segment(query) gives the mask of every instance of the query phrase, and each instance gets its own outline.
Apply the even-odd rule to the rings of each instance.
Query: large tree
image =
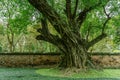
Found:
[[[106,31],[107,27],[108,28],[107,24],[112,18],[113,17],[117,15],[116,9],[118,8],[117,4],[119,4],[119,0],[114,1],[112,0],[28,0],[30,4],[38,10],[43,16],[43,17],[41,20],[42,28],[38,29],[38,32],[42,33],[40,35],[36,37],[36,39],[41,40],[43,40],[51,43],[57,46],[61,51],[63,55],[62,61],[61,62],[61,66],[64,67],[73,67],[80,68],[84,69],[90,67],[88,66],[93,66],[93,64],[90,58],[90,54],[87,52],[89,48],[107,36]],[[54,35],[49,31],[47,23],[50,22],[54,29],[57,31],[58,35]]]

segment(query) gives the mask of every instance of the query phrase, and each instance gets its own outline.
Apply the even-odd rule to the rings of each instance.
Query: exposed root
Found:
[[[65,68],[61,70],[65,76],[69,76],[75,74],[75,73],[86,72],[87,70],[88,69],[84,69],[72,67],[73,68]]]

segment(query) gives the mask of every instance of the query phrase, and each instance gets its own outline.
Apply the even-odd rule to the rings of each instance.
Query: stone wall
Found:
[[[108,68],[120,68],[120,55],[93,55],[92,58],[96,64],[97,66],[97,64],[101,66],[101,67]]]
[[[60,55],[46,55],[42,54],[44,55],[38,54],[37,54],[33,55],[35,54],[25,55],[26,54],[22,55],[23,54],[19,55],[11,54],[12,55],[8,54],[3,54],[1,55],[0,56],[0,66],[3,67],[39,67],[44,66],[44,67],[48,66],[52,66],[58,64],[60,61]],[[99,65],[105,68],[120,68],[120,55],[92,55],[92,59],[94,60],[96,65]]]
[[[47,65],[45,66],[51,65],[49,66],[54,65],[58,64],[59,60],[60,62],[60,57],[57,55],[0,55],[0,66],[11,67],[36,67]]]

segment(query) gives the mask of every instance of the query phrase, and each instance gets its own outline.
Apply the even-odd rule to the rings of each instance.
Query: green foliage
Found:
[[[5,23],[7,23],[6,27],[8,24],[9,26],[12,30],[14,33],[18,34],[22,32],[25,32],[26,31],[26,27],[29,23],[30,25],[32,21],[35,21],[31,18],[36,17],[33,15],[35,11],[29,4],[26,0],[20,0],[22,1],[18,0],[5,0],[0,2],[1,4],[1,9],[0,14],[2,14],[1,17],[5,17],[6,18],[2,18],[2,21],[6,22],[3,24],[5,25]],[[32,16],[30,15],[32,15],[34,16]]]
[[[114,52],[115,48],[115,46],[113,40],[113,38],[112,40],[110,36],[102,40],[89,49],[89,52],[104,52],[102,53],[105,54],[105,52],[112,53],[110,52]],[[98,53],[98,54],[99,54],[100,53]]]
[[[81,33],[85,40],[88,35],[88,39],[89,41],[95,38],[99,35],[100,35],[103,27],[102,27],[106,20],[107,19],[103,9],[103,6],[107,6],[105,7],[108,15],[109,14],[111,15],[109,16],[113,19],[109,20],[109,21],[106,25],[105,29],[105,33],[107,33],[107,35],[113,39],[113,38],[117,40],[117,42],[120,41],[116,39],[118,38],[114,36],[117,36],[116,31],[117,31],[120,24],[119,25],[119,20],[120,18],[118,14],[120,13],[119,10],[119,1],[111,1],[107,3],[107,0],[103,1],[102,2],[102,3],[100,7],[95,8],[95,10],[91,11],[88,15],[86,20],[85,21],[82,26]],[[90,1],[87,0],[83,0],[83,3],[86,3],[83,5],[86,5],[90,3],[95,3],[98,1],[94,0],[92,1],[88,0]]]
[[[116,16],[114,19],[115,22],[112,24],[116,25],[114,27],[115,32],[114,30],[114,42],[119,45],[120,43],[120,21],[119,23],[120,19],[120,16]],[[117,20],[118,20],[118,21],[117,22]]]
[[[114,41],[117,45],[120,45],[120,27],[118,28],[116,28],[116,33]]]
[[[4,35],[4,29],[3,25],[0,24],[0,35]]]
[[[84,7],[87,7],[85,8],[90,7],[95,4],[99,2],[99,0],[81,0],[82,4],[83,2]],[[105,1],[106,0],[104,0],[104,1]]]

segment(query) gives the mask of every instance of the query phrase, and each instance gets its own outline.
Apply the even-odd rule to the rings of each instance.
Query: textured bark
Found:
[[[61,64],[60,62],[60,67],[69,68],[74,67],[78,68],[85,69],[89,67],[94,67],[91,65],[93,65],[90,59],[90,56],[87,52],[87,50],[82,41],[80,37],[76,34],[73,33],[75,32],[69,32],[69,34],[67,33],[65,34],[61,41],[63,41],[58,45],[56,45],[60,48],[58,49],[61,49],[62,53],[64,53],[62,59]]]
[[[87,68],[87,61],[89,60],[88,57],[87,53],[84,49],[84,48],[81,47],[80,49],[75,49],[74,45],[73,47],[68,50],[67,51],[62,59],[62,61],[60,65],[61,66],[66,68],[70,67],[68,68],[74,67],[83,69]]]

